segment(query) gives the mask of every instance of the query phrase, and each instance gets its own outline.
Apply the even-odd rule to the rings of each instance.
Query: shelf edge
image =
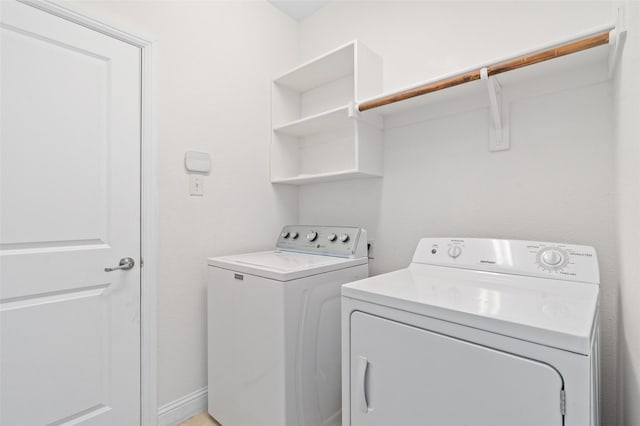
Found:
[[[276,77],[272,79],[273,83],[288,87],[287,85],[280,82],[283,79],[288,76],[300,71],[305,68],[309,67],[315,63],[315,62],[319,62],[332,55],[350,46],[354,46],[354,49],[358,41],[354,39],[330,51],[309,60],[300,65],[299,65],[288,71],[283,73]]]
[[[377,174],[355,170],[346,170],[344,171],[322,173],[311,175],[299,175],[288,178],[281,178],[271,179],[271,184],[283,184],[296,185],[320,183],[327,182],[351,179],[383,178],[383,174]]]
[[[348,117],[349,105],[345,105],[325,111],[306,117],[289,122],[275,126],[271,129],[276,132],[286,133],[286,128],[292,127],[301,124],[314,121],[326,116],[336,113],[342,110],[346,111],[345,112],[345,116]]]
[[[532,48],[514,55],[497,59],[478,65],[476,65],[430,79],[396,90],[385,93],[362,101],[358,103],[357,109],[362,112],[404,100],[463,84],[464,82],[477,80],[475,73],[479,73],[482,68],[486,68],[525,56],[534,54],[544,50],[554,48],[590,37],[607,33],[616,28],[615,24],[607,24],[575,35],[569,38]],[[434,86],[441,82],[444,87],[436,90],[429,89],[424,91],[429,86]],[[407,97],[406,94],[412,94]]]

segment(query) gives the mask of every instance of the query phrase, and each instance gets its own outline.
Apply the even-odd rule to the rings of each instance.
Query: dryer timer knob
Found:
[[[451,246],[448,251],[448,255],[452,258],[454,259],[460,256],[462,252],[462,248],[458,246]]]
[[[306,237],[308,241],[312,242],[317,239],[318,233],[314,231],[308,233]]]

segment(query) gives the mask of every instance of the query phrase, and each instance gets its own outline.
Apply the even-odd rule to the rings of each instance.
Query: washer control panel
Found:
[[[512,240],[465,238],[422,238],[414,254],[413,263],[454,267],[491,272],[497,272],[528,276],[542,277],[599,284],[599,270],[596,252],[593,247],[558,243]]]
[[[282,251],[286,251],[342,257],[367,257],[367,239],[365,230],[357,227],[339,226],[297,225],[287,225],[282,230],[279,236],[276,244],[276,248]]]
[[[539,266],[543,269],[554,271],[558,271],[564,269],[569,263],[570,255],[565,249],[558,247],[543,247],[536,253],[536,259]]]

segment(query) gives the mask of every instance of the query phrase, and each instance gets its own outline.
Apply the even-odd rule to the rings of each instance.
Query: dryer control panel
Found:
[[[558,243],[512,240],[465,238],[422,238],[413,256],[413,263],[434,265],[538,277],[550,278],[599,284],[599,270],[596,252],[593,247],[587,246]]]
[[[341,257],[352,258],[367,257],[367,240],[366,231],[360,227],[338,226],[302,225],[287,225],[282,230],[279,236],[276,244],[276,248],[282,251],[296,252]]]

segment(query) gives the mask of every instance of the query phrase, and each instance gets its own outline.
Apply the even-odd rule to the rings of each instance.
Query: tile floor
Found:
[[[222,426],[213,419],[209,416],[207,412],[203,412],[189,419],[185,422],[179,424],[178,426]]]

